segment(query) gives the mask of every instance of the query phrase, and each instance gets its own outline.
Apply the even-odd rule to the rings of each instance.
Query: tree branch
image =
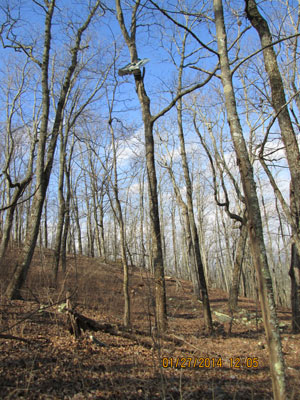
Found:
[[[189,32],[192,37],[204,48],[210,52],[218,56],[219,56],[218,52],[214,50],[208,46],[198,38],[198,36],[186,26],[180,23],[170,16],[165,9],[163,9],[156,4],[153,0],[149,0],[152,5],[154,6],[164,15],[175,24],[188,32]]]

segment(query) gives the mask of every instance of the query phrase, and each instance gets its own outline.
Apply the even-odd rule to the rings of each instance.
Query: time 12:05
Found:
[[[229,358],[230,368],[234,369],[245,368],[259,368],[258,357],[248,357],[244,358],[238,357],[234,357],[236,358]]]

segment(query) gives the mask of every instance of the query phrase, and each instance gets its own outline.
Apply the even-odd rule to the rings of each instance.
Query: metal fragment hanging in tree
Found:
[[[121,76],[132,74],[136,73],[137,72],[141,70],[139,69],[151,60],[147,58],[143,58],[145,59],[138,59],[138,61],[136,62],[129,63],[125,66],[118,70],[118,74]]]

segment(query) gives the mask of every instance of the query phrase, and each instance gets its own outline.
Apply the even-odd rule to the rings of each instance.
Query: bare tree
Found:
[[[78,123],[80,117],[82,117],[88,106],[95,98],[99,93],[105,82],[111,66],[108,64],[106,71],[103,72],[97,80],[93,89],[87,96],[83,96],[83,92],[82,87],[86,87],[81,79],[80,88],[76,88],[72,94],[72,89],[75,85],[80,73],[86,67],[86,63],[81,63],[80,68],[77,68],[73,77],[67,97],[60,129],[60,148],[59,163],[60,167],[58,185],[59,212],[56,237],[54,251],[54,265],[53,270],[54,276],[54,280],[56,283],[58,270],[60,253],[62,240],[62,234],[64,229],[64,236],[66,236],[68,231],[66,223],[64,226],[65,220],[65,215],[69,215],[71,193],[70,184],[70,166],[74,145],[74,136],[69,152],[69,160],[67,160],[67,150],[68,140]],[[66,175],[67,191],[67,200],[64,196],[64,181]],[[62,243],[66,242],[66,238]],[[51,96],[54,97],[54,92]],[[96,224],[96,229],[99,227]]]
[[[259,205],[253,173],[253,171],[238,114],[232,80],[232,74],[228,55],[227,40],[227,36],[225,28],[223,8],[222,0],[215,0],[213,1],[219,58],[221,69],[221,77],[224,90],[225,103],[232,140],[234,145],[243,186],[244,193],[248,216],[248,228],[253,260],[255,266],[258,283],[258,287],[263,318],[270,360],[270,366],[274,398],[283,400],[287,397],[284,361],[282,351],[278,321],[276,313],[273,290],[264,241],[262,223]]]
[[[31,263],[38,235],[43,207],[51,173],[56,146],[62,120],[66,98],[71,85],[73,75],[78,63],[78,55],[81,50],[82,39],[84,34],[101,5],[99,0],[90,8],[87,17],[77,29],[73,39],[74,41],[71,50],[71,58],[67,67],[59,96],[55,112],[53,125],[49,135],[50,92],[49,94],[49,70],[51,43],[51,35],[53,19],[56,4],[55,0],[52,0],[44,5],[40,5],[45,14],[43,55],[42,60],[38,60],[33,54],[33,48],[24,45],[13,37],[11,45],[22,51],[33,61],[37,64],[41,71],[42,93],[42,109],[40,130],[38,140],[38,144],[36,170],[36,191],[31,210],[30,225],[24,248],[23,262],[17,266],[5,294],[10,298],[21,298],[20,290],[24,283]],[[12,21],[10,26],[12,30],[14,21]]]
[[[112,207],[117,220],[119,225],[120,233],[121,255],[123,267],[123,285],[124,307],[123,322],[125,327],[129,327],[131,323],[130,308],[129,285],[129,270],[128,266],[125,227],[123,213],[119,196],[118,172],[117,161],[117,149],[116,142],[115,133],[113,125],[113,119],[112,115],[115,98],[116,86],[115,84],[111,101],[109,105],[109,119],[108,123],[111,136],[112,149],[113,157],[112,163],[113,163],[112,169],[113,175],[113,179],[111,179],[112,188],[114,193],[115,207],[112,202]]]
[[[135,69],[134,74],[135,85],[141,107],[144,126],[146,161],[146,165],[148,180],[149,204],[151,235],[154,271],[156,283],[156,319],[158,331],[164,331],[166,327],[166,307],[165,294],[164,271],[159,214],[157,187],[157,182],[155,166],[153,127],[155,122],[173,108],[180,98],[206,85],[214,75],[218,67],[216,67],[211,71],[205,71],[206,77],[201,83],[197,83],[189,86],[175,95],[168,105],[154,115],[152,115],[150,108],[150,100],[145,89],[144,80],[144,75],[139,68]],[[136,0],[132,8],[130,31],[126,27],[120,0],[116,0],[117,18],[125,41],[130,53],[131,63],[137,64],[138,60],[136,37],[137,25],[137,14],[141,6],[140,0]],[[163,12],[152,0],[149,2]]]
[[[292,282],[293,327],[298,333],[300,330],[300,268],[298,261],[300,252],[300,227],[299,223],[300,211],[300,153],[297,140],[289,113],[283,83],[276,56],[272,43],[272,36],[267,21],[262,16],[257,7],[255,0],[246,0],[246,12],[248,18],[260,37],[261,44],[263,49],[264,63],[269,80],[271,89],[272,106],[276,114],[276,118],[272,120],[273,124],[277,118],[280,127],[281,135],[284,145],[288,164],[291,176],[291,188],[290,211],[284,201],[282,203],[286,212],[290,219],[291,223],[294,245],[292,245],[292,258],[290,275]],[[266,172],[267,166],[263,159],[263,147],[260,153],[260,159]],[[271,183],[278,196],[278,189],[275,181],[271,179]],[[265,143],[269,132],[269,128],[264,141]],[[295,93],[295,83],[293,80],[293,88]],[[299,95],[296,90],[296,100]],[[283,200],[282,195],[278,199]],[[269,171],[267,171],[268,176],[270,177]]]
[[[200,139],[202,145],[208,157],[212,172],[213,188],[215,201],[218,206],[224,208],[226,213],[230,219],[238,224],[239,226],[240,233],[237,244],[233,264],[233,274],[232,283],[230,287],[229,294],[228,304],[230,312],[233,313],[237,308],[239,289],[240,279],[247,238],[247,219],[244,207],[242,207],[241,213],[233,212],[230,208],[230,201],[224,177],[224,174],[227,174],[234,187],[238,199],[244,206],[245,200],[241,193],[238,183],[231,172],[225,160],[222,145],[222,140],[220,140],[220,149],[218,149],[215,138],[212,131],[212,123],[205,121],[213,146],[213,155],[210,150],[201,133],[196,121],[196,113],[194,110],[194,118],[193,116],[194,127]],[[227,239],[228,235],[225,235],[226,245],[228,250],[227,252],[229,255],[229,246]],[[220,190],[217,183],[217,173],[219,173],[220,179]],[[222,189],[224,200],[220,201],[220,191]],[[205,118],[202,114],[200,118]]]
[[[150,100],[145,90],[144,81],[141,71],[139,70],[134,75],[137,93],[141,105],[144,125],[146,164],[148,181],[151,234],[155,283],[156,317],[157,330],[160,334],[165,331],[167,323],[165,282],[164,277],[164,270],[160,227],[159,212],[157,189],[157,181],[155,165],[154,150],[153,127],[153,120],[150,109]],[[123,36],[130,52],[131,62],[136,63],[138,60],[138,56],[136,43],[137,11],[140,5],[140,0],[136,1],[132,11],[132,15],[130,29],[130,34],[126,28],[120,0],[116,0],[117,18],[122,31]]]
[[[0,247],[0,265],[1,265],[7,249],[13,224],[14,215],[18,204],[22,197],[33,176],[34,160],[34,154],[36,145],[37,127],[37,121],[27,124],[23,117],[22,107],[19,106],[22,96],[26,90],[26,83],[28,72],[28,59],[19,71],[16,71],[16,78],[20,73],[19,82],[15,82],[17,87],[12,98],[11,95],[15,90],[11,88],[12,82],[8,82],[6,108],[6,136],[5,157],[5,161],[3,169],[3,174],[6,180],[8,196],[7,195],[8,203],[5,207],[7,211],[3,231]],[[17,156],[17,137],[22,131],[26,134],[31,142],[27,166],[23,179],[14,179],[11,173],[11,167],[12,159]],[[17,122],[14,123],[14,117],[19,112],[24,126],[14,126]],[[13,189],[13,193],[11,197],[11,189]]]
[[[200,249],[199,238],[195,219],[193,201],[193,191],[185,145],[183,121],[183,103],[181,97],[176,104],[177,112],[178,133],[180,144],[180,150],[182,166],[186,189],[187,208],[191,233],[193,253],[195,259],[196,273],[203,304],[204,318],[207,331],[212,333],[213,329],[209,300],[208,291]],[[186,60],[186,44],[188,33],[185,31],[182,43],[182,47],[180,57],[180,64],[178,70],[178,81],[177,92],[181,93],[183,89],[183,71]]]

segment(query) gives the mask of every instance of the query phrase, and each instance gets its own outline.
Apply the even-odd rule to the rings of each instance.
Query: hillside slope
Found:
[[[66,279],[61,276],[57,289],[50,286],[51,253],[41,253],[37,251],[24,293],[24,301],[7,301],[1,295],[0,362],[0,399],[7,399],[216,399],[271,399],[271,382],[268,369],[268,355],[264,343],[264,334],[258,307],[254,301],[242,297],[239,302],[240,310],[232,324],[232,333],[228,335],[229,321],[227,315],[227,294],[219,290],[209,290],[215,329],[213,337],[206,336],[202,319],[201,304],[195,299],[189,282],[170,278],[166,280],[169,330],[165,339],[155,337],[153,305],[153,284],[149,274],[136,268],[131,268],[130,290],[132,303],[132,315],[133,331],[128,333],[127,338],[122,333],[94,332],[84,332],[78,340],[68,331],[67,316],[58,310],[58,304],[64,301],[67,288],[72,294],[72,303],[77,304],[76,311],[83,315],[101,323],[121,325],[123,308],[122,289],[122,267],[118,264],[105,264],[96,259],[84,257],[69,257]],[[282,339],[290,391],[292,399],[300,399],[300,336],[290,333],[290,310],[278,309],[282,330]],[[2,277],[2,292],[6,278]]]

